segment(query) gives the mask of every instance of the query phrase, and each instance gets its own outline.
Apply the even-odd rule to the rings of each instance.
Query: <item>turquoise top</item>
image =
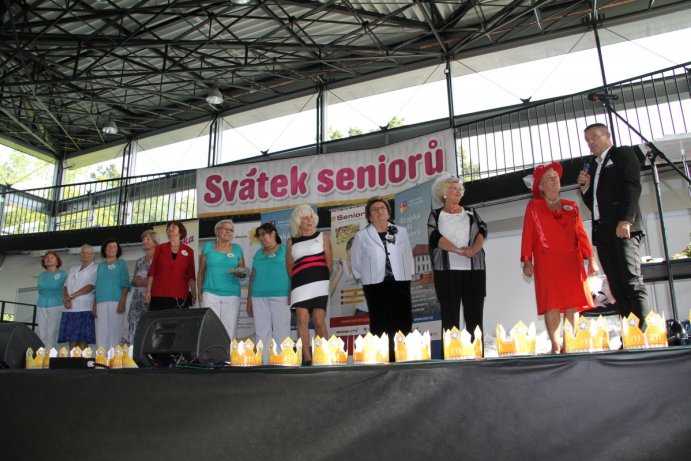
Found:
[[[63,306],[62,289],[66,280],[66,272],[62,270],[60,270],[53,272],[45,271],[39,274],[38,279],[38,294],[37,307],[50,307]]]
[[[232,243],[230,252],[221,252],[214,249],[214,242],[209,242],[204,247],[202,251],[206,258],[206,270],[204,280],[202,287],[202,292],[207,292],[219,296],[240,296],[240,288],[239,279],[236,275],[228,273],[229,270],[238,267],[240,261],[244,256],[241,246]]]
[[[254,256],[252,267],[255,273],[252,285],[252,291],[251,295],[254,297],[271,297],[288,296],[290,291],[290,278],[287,272],[286,265],[286,249],[284,244],[280,244],[276,251],[272,254],[265,255],[261,247]]]
[[[122,259],[117,259],[114,263],[110,264],[104,261],[98,264],[95,291],[95,298],[97,303],[102,302],[109,302],[120,301],[122,296],[122,288],[131,288],[128,266]]]

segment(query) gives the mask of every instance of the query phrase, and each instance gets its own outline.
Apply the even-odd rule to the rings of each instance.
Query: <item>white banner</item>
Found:
[[[287,208],[306,203],[327,206],[362,202],[375,195],[389,196],[430,180],[444,171],[456,172],[455,142],[452,130],[446,130],[375,149],[328,154],[279,160],[268,160],[256,163],[215,167],[197,170],[198,217],[253,213]]]

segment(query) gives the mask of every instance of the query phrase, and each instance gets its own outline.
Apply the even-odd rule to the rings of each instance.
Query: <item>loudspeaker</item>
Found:
[[[134,360],[142,367],[168,367],[191,363],[197,363],[205,365],[214,365],[228,361],[231,341],[227,332],[219,318],[210,308],[195,309],[151,311],[144,314],[140,319],[136,330],[133,347]]]
[[[26,365],[26,353],[29,346],[35,351],[44,345],[38,336],[28,327],[24,323],[6,322],[0,323],[0,368],[23,369]]]

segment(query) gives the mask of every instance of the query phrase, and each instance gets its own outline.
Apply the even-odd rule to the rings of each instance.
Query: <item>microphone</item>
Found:
[[[586,172],[588,172],[591,166],[591,160],[590,158],[586,158],[583,164],[582,170]]]
[[[594,92],[587,95],[588,100],[596,102],[600,101],[601,102],[611,101],[618,100],[619,96],[614,94],[610,94],[605,92],[601,93]]]
[[[585,173],[589,173],[589,172],[591,165],[592,157],[586,157],[583,164],[582,169]],[[581,181],[583,182],[579,182],[579,186],[583,187],[586,183],[586,181]]]

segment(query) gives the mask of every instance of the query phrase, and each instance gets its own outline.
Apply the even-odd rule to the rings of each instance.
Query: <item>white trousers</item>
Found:
[[[264,346],[263,364],[267,364],[269,360],[269,351],[272,337],[279,346],[286,337],[290,336],[290,323],[291,313],[287,295],[284,297],[252,297],[252,303],[257,343],[260,339]]]
[[[203,302],[202,300],[203,307],[211,308],[220,319],[226,330],[231,340],[236,338],[240,306],[240,296],[220,296],[207,292],[203,292]]]
[[[104,302],[97,303],[97,317],[95,320],[95,333],[97,346],[103,346],[107,352],[110,348],[120,344],[122,337],[122,333],[125,317],[125,313],[117,314],[118,301]]]
[[[57,306],[53,307],[37,307],[38,336],[44,344],[47,350],[48,348],[57,346],[57,341],[61,318],[64,307],[62,306]]]

